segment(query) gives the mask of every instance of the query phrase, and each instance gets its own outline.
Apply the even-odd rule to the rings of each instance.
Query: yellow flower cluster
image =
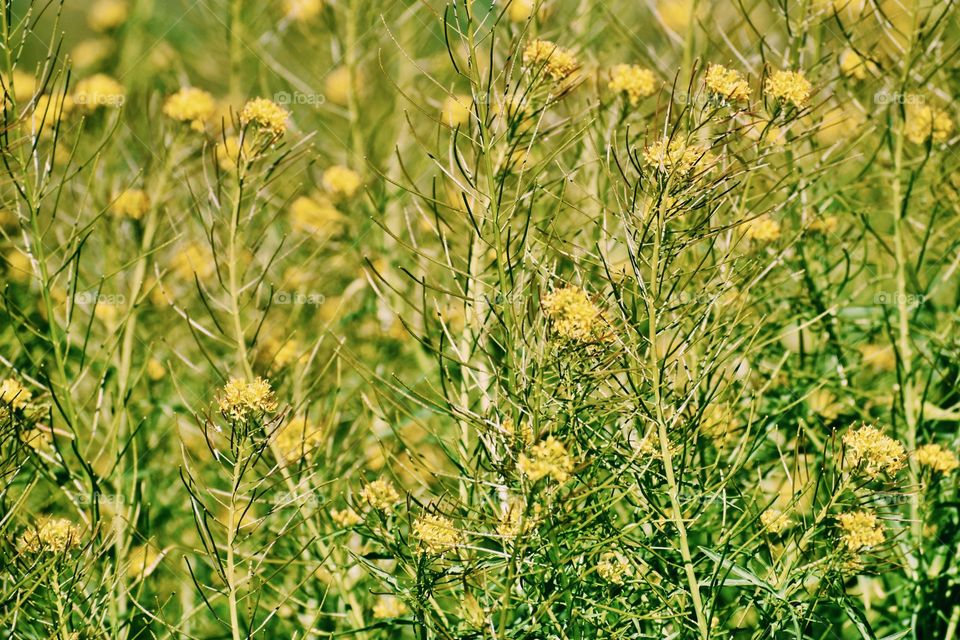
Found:
[[[325,196],[312,197],[304,196],[299,196],[291,204],[289,210],[290,222],[295,229],[306,232],[333,231],[332,227],[338,226],[343,217],[330,199]]]
[[[12,409],[16,410],[25,408],[32,397],[32,392],[17,381],[17,380],[10,378],[6,378],[0,385],[0,402],[5,405],[9,405]]]
[[[116,107],[122,106],[125,98],[125,91],[123,86],[113,78],[104,74],[96,74],[88,78],[79,81],[75,86],[73,100],[77,107],[89,112],[105,106]]]
[[[938,444],[927,444],[918,448],[914,454],[919,465],[930,468],[933,471],[945,475],[951,473],[960,466],[960,462],[955,454]]]
[[[237,422],[245,422],[276,411],[278,405],[273,392],[268,382],[258,376],[253,382],[237,379],[231,379],[224,387],[218,400],[220,412],[226,419]]]
[[[148,213],[150,209],[150,200],[147,194],[143,190],[137,189],[128,189],[120,193],[115,199],[111,206],[111,210],[118,216],[134,219],[140,219]]]
[[[360,493],[361,499],[367,503],[373,508],[385,511],[389,511],[400,501],[401,497],[392,484],[388,480],[380,478],[364,486]]]
[[[583,290],[575,286],[566,286],[551,292],[544,297],[542,303],[545,312],[550,320],[553,331],[562,338],[577,342],[591,342],[596,340],[602,331],[604,323],[601,310],[592,302]]]
[[[555,81],[562,81],[574,75],[579,68],[579,64],[573,53],[548,40],[534,39],[527,44],[522,55],[523,64],[539,73],[541,68]]]
[[[354,80],[350,68],[346,66],[340,66],[330,72],[326,77],[324,81],[324,93],[327,100],[333,104],[341,106],[345,106],[349,103],[350,95],[354,85]]]
[[[245,126],[251,123],[274,136],[282,136],[286,131],[289,112],[269,99],[259,97],[248,101],[240,111],[239,118],[241,125]]]
[[[599,576],[605,580],[614,584],[621,585],[624,583],[624,579],[630,572],[631,567],[629,563],[617,554],[612,552],[607,552],[602,554],[596,568]]]
[[[779,223],[768,215],[763,215],[746,222],[746,237],[749,239],[764,242],[771,242],[777,240],[780,236],[781,229]]]
[[[632,106],[637,104],[641,98],[651,96],[656,91],[656,78],[652,70],[635,65],[621,64],[613,67],[611,71],[611,77],[608,87],[614,92],[626,94]]]
[[[574,461],[568,453],[564,444],[553,436],[549,436],[545,441],[532,447],[529,456],[525,453],[520,455],[518,459],[518,468],[522,474],[534,482],[549,476],[557,482],[561,483],[567,480],[574,467]]]
[[[706,149],[698,145],[689,145],[677,138],[671,140],[667,137],[663,137],[646,147],[643,154],[644,160],[647,165],[667,174],[675,172],[679,174],[688,174],[701,160],[706,159]]]
[[[300,417],[288,424],[279,428],[274,436],[277,449],[287,463],[294,462],[308,455],[322,444],[324,439],[324,431],[320,428],[315,427],[304,418]]]
[[[330,512],[331,519],[335,525],[341,528],[349,528],[360,524],[363,520],[359,513],[348,507],[341,510],[332,509]]]
[[[766,80],[765,91],[782,103],[791,103],[796,107],[802,109],[808,105],[812,90],[812,86],[801,71],[777,70]]]
[[[863,511],[843,513],[838,516],[839,526],[843,530],[842,538],[849,551],[858,551],[865,547],[870,547],[882,544],[885,539],[883,525],[878,520],[875,514]]]
[[[205,122],[211,119],[216,111],[216,104],[212,95],[204,90],[192,87],[183,87],[176,93],[167,98],[163,107],[163,113],[168,117],[181,122],[189,122],[192,128],[199,131],[203,130]]]
[[[524,22],[529,19],[533,13],[535,4],[534,0],[511,0],[509,7],[509,19],[514,23]]]
[[[904,133],[908,140],[915,144],[923,144],[930,139],[935,143],[945,142],[950,136],[954,129],[954,124],[947,111],[925,104],[919,104],[911,101],[907,106],[905,112],[905,118]]]
[[[322,180],[325,190],[334,197],[340,199],[348,199],[353,197],[362,185],[362,179],[358,173],[347,167],[336,165],[328,168],[324,171]]]
[[[791,523],[789,516],[778,509],[770,508],[763,512],[760,517],[760,522],[765,530],[773,534],[777,534],[781,533],[789,527]]]
[[[413,534],[419,541],[421,548],[430,555],[441,555],[463,543],[463,537],[460,531],[456,529],[452,521],[444,516],[436,515],[424,515],[417,519],[413,526]]]
[[[129,13],[129,7],[126,0],[98,0],[92,6],[88,15],[88,25],[95,31],[102,32],[117,28],[127,20]]]
[[[844,76],[858,80],[865,80],[869,74],[876,74],[879,70],[876,64],[869,60],[864,58],[852,49],[846,49],[840,54],[838,62],[841,72]]]
[[[441,110],[441,121],[446,125],[452,128],[465,125],[469,122],[471,115],[472,98],[467,95],[453,95],[447,97],[444,101]]]
[[[711,93],[725,100],[733,102],[744,102],[748,100],[751,94],[751,90],[747,81],[739,71],[722,66],[711,64],[708,68],[705,80],[706,85]]]
[[[874,478],[885,472],[892,477],[906,465],[906,453],[902,444],[886,435],[873,426],[865,425],[859,429],[846,433],[842,439],[845,449],[845,457],[851,465],[857,467],[862,464],[865,472],[869,477]]]
[[[289,19],[300,22],[307,22],[319,16],[323,7],[323,0],[284,0],[283,5],[284,13]]]
[[[21,537],[17,547],[23,552],[34,553],[47,552],[60,553],[79,547],[83,534],[83,529],[79,526],[64,518],[51,518],[45,517],[38,522],[36,526],[27,530]]]
[[[372,614],[375,619],[384,619],[397,618],[407,613],[407,609],[403,602],[396,597],[388,596],[382,596],[377,600],[372,609]]]
[[[526,513],[524,501],[518,498],[511,498],[501,514],[496,529],[497,533],[504,538],[513,538],[531,530],[539,519],[541,508],[539,504],[533,505],[533,513]]]

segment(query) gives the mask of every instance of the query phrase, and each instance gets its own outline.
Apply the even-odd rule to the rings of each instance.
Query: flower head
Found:
[[[121,107],[125,98],[125,91],[123,86],[113,78],[104,74],[96,74],[90,77],[77,82],[74,89],[73,102],[80,108],[87,111],[93,111],[101,107]]]
[[[245,422],[259,418],[266,414],[275,412],[278,405],[269,383],[258,376],[253,382],[237,379],[232,379],[224,386],[218,401],[221,414],[227,419],[236,422]]]
[[[284,0],[283,5],[284,13],[289,19],[300,22],[307,22],[317,17],[321,12],[323,8],[323,0]]]
[[[239,118],[241,125],[245,126],[251,123],[270,134],[278,137],[286,133],[289,115],[288,111],[269,99],[259,97],[248,101],[240,111]]]
[[[33,553],[49,552],[60,553],[79,547],[83,534],[83,529],[69,520],[62,518],[55,518],[43,517],[36,526],[25,531],[19,540],[18,547],[22,552]]]
[[[558,483],[566,482],[574,467],[574,462],[563,443],[550,435],[546,440],[532,447],[528,456],[525,452],[519,456],[517,467],[522,474],[534,482],[546,477],[550,477]]]
[[[0,385],[0,402],[4,405],[9,405],[12,409],[16,410],[25,408],[32,397],[32,392],[26,388],[18,381],[12,378],[6,378]]]
[[[780,236],[781,229],[779,223],[768,215],[762,215],[747,222],[745,235],[749,239],[764,242],[771,242],[777,240]]]
[[[542,301],[543,308],[550,321],[553,331],[562,338],[575,342],[587,343],[597,341],[602,335],[602,331],[605,323],[600,309],[589,298],[583,290],[575,286],[566,286],[555,290],[546,295]]]
[[[844,435],[842,439],[845,449],[845,458],[855,467],[862,465],[866,474],[873,479],[883,473],[893,476],[905,466],[906,460],[906,453],[902,444],[886,435],[873,426],[865,425],[859,429],[850,431]]]
[[[637,104],[641,98],[652,95],[656,89],[656,77],[651,70],[635,65],[622,64],[614,66],[611,72],[611,77],[608,87],[614,92],[626,94],[632,107]]]
[[[924,144],[927,140],[931,140],[935,143],[945,142],[953,132],[954,124],[948,113],[941,109],[916,101],[910,101],[907,105],[905,112],[905,118],[904,133],[908,140],[915,144]]]
[[[330,512],[331,519],[336,526],[346,529],[357,525],[363,522],[363,518],[355,511],[348,507],[341,510],[332,509]]]
[[[370,505],[372,508],[384,511],[390,511],[400,501],[401,497],[392,484],[387,480],[382,478],[373,481],[363,487],[360,493],[361,499]]]
[[[914,453],[918,464],[923,467],[926,467],[937,473],[945,475],[950,474],[960,466],[960,462],[955,454],[938,444],[927,444],[918,448]]]
[[[519,23],[528,20],[533,13],[535,6],[535,0],[511,0],[509,6],[509,19],[513,22]]]
[[[872,547],[883,543],[885,538],[882,524],[875,514],[864,511],[842,513],[838,517],[839,526],[842,530],[842,540],[850,551],[858,551],[866,547]]]
[[[88,15],[88,25],[95,31],[101,32],[113,29],[121,25],[127,20],[129,12],[129,7],[126,0],[97,0],[92,6]]]
[[[193,129],[202,130],[205,122],[211,119],[216,111],[216,104],[212,95],[204,90],[192,87],[183,87],[176,93],[167,98],[163,107],[163,113],[174,120],[190,123]]]
[[[665,174],[675,173],[680,174],[687,174],[699,163],[707,157],[706,149],[698,145],[689,145],[678,138],[671,139],[663,137],[646,147],[643,154],[645,164]]]
[[[596,567],[598,575],[605,580],[613,584],[622,585],[625,577],[630,573],[631,566],[627,561],[614,552],[606,552],[602,554]]]
[[[812,90],[812,86],[801,71],[777,70],[766,80],[765,91],[782,103],[792,103],[795,107],[802,109],[808,105]]]
[[[323,444],[325,434],[324,430],[313,425],[304,418],[297,418],[290,423],[279,428],[274,435],[274,440],[278,450],[286,462],[295,462],[306,456]]]
[[[382,619],[397,618],[407,613],[407,608],[400,599],[392,596],[381,596],[373,606],[372,612],[375,619]]]
[[[139,189],[128,189],[120,193],[115,199],[111,206],[111,210],[118,216],[134,219],[141,219],[150,211],[150,200],[147,194],[143,191]]]
[[[431,555],[441,555],[461,544],[464,540],[461,532],[456,528],[451,520],[443,516],[427,514],[422,516],[415,521],[413,528],[414,535],[419,541],[421,549]]]
[[[579,63],[573,53],[547,40],[536,39],[529,42],[524,49],[522,59],[524,65],[538,73],[541,69],[555,81],[562,81],[574,75],[579,70]]]
[[[706,85],[711,93],[725,100],[733,102],[744,102],[749,99],[751,92],[750,86],[739,71],[722,66],[711,64],[708,68],[705,80]]]
[[[791,523],[789,516],[778,509],[771,508],[763,512],[760,517],[760,522],[765,530],[773,534],[777,534],[781,533],[789,527]]]
[[[290,221],[293,227],[300,231],[315,233],[321,231],[332,232],[343,221],[343,216],[327,196],[318,195],[317,197],[299,196],[290,204],[289,213]]]
[[[328,73],[324,81],[324,94],[327,100],[334,104],[341,106],[345,106],[348,104],[351,91],[353,87],[354,83],[350,68],[346,66],[340,66]]]
[[[865,80],[869,74],[876,74],[879,70],[876,64],[868,59],[866,59],[853,50],[848,48],[841,53],[838,61],[841,72],[846,77],[858,80]]]
[[[348,199],[353,197],[362,185],[362,180],[359,174],[355,171],[344,166],[336,165],[328,168],[324,171],[322,180],[324,187],[329,194],[336,198],[344,199]]]

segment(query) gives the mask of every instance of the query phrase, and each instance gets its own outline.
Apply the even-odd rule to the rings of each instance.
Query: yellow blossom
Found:
[[[337,165],[328,168],[324,171],[322,180],[324,188],[332,197],[339,199],[348,199],[353,197],[360,188],[362,184],[362,180],[359,174],[348,167]]]
[[[575,286],[565,286],[549,293],[542,300],[543,309],[550,320],[551,327],[555,333],[562,338],[576,342],[593,342],[602,336],[605,323],[600,309],[589,298],[583,290]]]
[[[240,111],[239,118],[241,125],[246,126],[251,123],[273,136],[281,136],[286,132],[289,112],[269,99],[259,97],[248,101]]]
[[[140,219],[148,213],[150,209],[150,200],[147,194],[143,191],[139,189],[128,189],[120,193],[115,199],[111,205],[111,209],[116,216],[127,217],[133,219]]]
[[[341,528],[349,528],[359,524],[364,521],[361,516],[351,508],[348,507],[341,510],[332,509],[330,512],[331,519],[335,525]]]
[[[938,444],[927,444],[920,447],[914,452],[917,462],[920,466],[927,467],[933,471],[945,475],[951,473],[960,466],[960,462],[955,454]]]
[[[114,40],[109,37],[99,37],[81,41],[71,49],[70,58],[74,69],[86,69],[96,66],[108,57],[113,54],[115,47]]]
[[[339,227],[343,220],[343,216],[336,208],[331,200],[325,196],[310,197],[306,196],[298,196],[290,205],[289,214],[290,222],[294,229],[304,232],[313,233],[322,231],[333,232]]]
[[[101,107],[121,107],[125,98],[125,91],[122,85],[111,77],[104,74],[96,74],[78,82],[74,87],[73,101],[78,107],[86,111],[93,111]]]
[[[839,219],[833,215],[829,215],[825,216],[819,217],[811,221],[807,228],[811,231],[827,235],[835,232],[839,226]]]
[[[699,163],[704,160],[708,160],[706,149],[698,145],[689,145],[677,138],[671,140],[664,136],[646,147],[643,154],[645,164],[661,172],[668,174],[675,172],[679,174],[687,174]]]
[[[539,74],[542,70],[555,81],[561,81],[569,78],[575,74],[579,68],[579,64],[572,52],[559,46],[548,40],[535,39],[527,43],[522,55],[522,60],[524,65]]]
[[[327,100],[333,104],[341,106],[346,106],[349,102],[350,93],[354,84],[350,69],[345,66],[340,66],[328,73],[324,81],[324,93]]]
[[[446,98],[443,103],[441,110],[441,122],[446,125],[452,128],[465,125],[469,122],[471,115],[472,98],[467,95],[453,95]]]
[[[163,114],[175,120],[190,123],[193,129],[202,130],[205,122],[212,118],[216,110],[216,104],[212,95],[204,90],[192,87],[183,87],[176,93],[168,97],[163,105]]]
[[[407,608],[400,599],[392,596],[381,596],[373,606],[372,612],[375,619],[382,619],[397,618],[407,613]]]
[[[302,22],[310,21],[320,15],[323,8],[323,0],[284,0],[283,5],[285,15],[290,19],[295,21]]]
[[[140,580],[152,574],[163,558],[163,554],[151,544],[145,544],[132,548],[127,556],[127,561],[126,574],[129,579],[136,580]]]
[[[746,237],[749,239],[764,242],[771,242],[777,240],[780,236],[780,224],[768,215],[763,215],[746,222]]]
[[[505,538],[514,538],[533,529],[539,519],[541,508],[540,504],[535,504],[530,513],[526,512],[525,502],[521,499],[515,497],[508,500],[500,515],[496,530],[499,535]]]
[[[424,515],[417,519],[413,526],[414,536],[419,540],[420,546],[426,553],[433,555],[441,555],[463,543],[463,537],[460,531],[456,529],[452,521],[444,516],[436,515]]]
[[[172,269],[181,279],[193,282],[196,275],[202,280],[212,275],[216,267],[207,245],[194,241],[180,247],[173,255],[171,262]]]
[[[922,144],[931,139],[935,143],[945,142],[953,132],[954,124],[948,113],[941,109],[919,102],[919,97],[909,96],[913,100],[909,100],[905,110],[905,116],[904,133],[908,140],[915,144]]]
[[[244,164],[248,157],[248,146],[246,138],[241,148],[240,139],[236,136],[227,136],[221,144],[216,144],[215,153],[219,166],[225,171],[235,170],[238,164]]]
[[[262,417],[277,410],[278,405],[269,383],[263,379],[258,377],[251,382],[239,379],[231,379],[223,388],[218,401],[220,412],[226,419],[237,422],[244,422]]]
[[[614,584],[622,585],[626,576],[630,573],[631,567],[629,563],[614,552],[607,552],[602,554],[596,568],[599,576],[605,580]]]
[[[839,65],[841,72],[844,76],[858,80],[865,80],[869,74],[877,74],[879,70],[875,63],[869,60],[864,58],[852,49],[848,48],[839,55]]]
[[[760,521],[764,529],[773,534],[780,534],[789,527],[791,523],[789,516],[778,509],[770,508],[763,512],[760,517]]]
[[[611,71],[611,77],[608,87],[614,92],[626,94],[632,107],[642,98],[652,95],[656,89],[656,78],[653,71],[636,65],[621,64],[615,66]]]
[[[25,408],[28,404],[32,397],[32,392],[13,378],[6,378],[0,385],[0,401],[5,405],[9,405],[12,409],[17,410]]]
[[[532,447],[528,456],[525,452],[519,456],[517,466],[520,472],[534,483],[548,476],[558,483],[566,482],[574,468],[574,461],[568,453],[564,444],[553,436],[549,436],[546,440]]]
[[[878,371],[894,371],[896,368],[897,359],[895,351],[891,345],[885,345],[868,343],[860,345],[859,350],[864,364]]]
[[[16,102],[20,104],[26,103],[32,99],[37,88],[37,80],[33,74],[25,72],[19,69],[15,69],[12,74],[12,77],[2,76],[3,83],[2,84],[5,95],[12,93],[12,95]]]
[[[739,71],[719,65],[711,64],[708,68],[705,80],[706,85],[712,94],[716,95],[725,100],[736,102],[744,102],[748,100],[751,94],[751,90],[746,80]]]
[[[509,6],[509,19],[514,23],[524,22],[529,19],[533,13],[535,6],[535,0],[511,0]]]
[[[69,520],[62,518],[54,518],[44,517],[33,527],[24,532],[17,545],[21,552],[34,553],[46,552],[61,553],[79,547],[82,541],[83,529]]]
[[[117,28],[127,20],[129,12],[129,7],[126,0],[97,0],[92,6],[88,15],[88,25],[95,31],[102,32]]]
[[[838,519],[839,525],[843,532],[842,538],[848,549],[855,552],[867,547],[872,547],[883,543],[884,539],[883,525],[878,520],[875,514],[863,511],[839,514]]]
[[[293,463],[308,455],[323,444],[325,437],[325,433],[323,429],[315,426],[303,417],[298,417],[278,429],[274,436],[274,442],[279,452],[287,463]]]
[[[902,444],[886,435],[876,428],[869,425],[865,425],[858,429],[847,432],[842,439],[844,446],[844,457],[852,466],[857,467],[862,464],[865,472],[869,477],[874,478],[885,472],[892,477],[906,465],[906,453]]]
[[[386,511],[390,511],[401,499],[401,497],[392,484],[388,480],[380,478],[364,486],[360,493],[360,498],[375,509]]]
[[[765,91],[782,103],[791,103],[796,107],[802,109],[808,105],[812,89],[811,83],[807,80],[802,71],[777,70],[766,80]]]
[[[155,382],[161,380],[166,374],[166,369],[163,363],[156,358],[150,358],[147,362],[145,368],[146,373],[149,379]]]

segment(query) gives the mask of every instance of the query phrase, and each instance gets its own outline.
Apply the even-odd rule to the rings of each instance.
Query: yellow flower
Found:
[[[112,78],[104,74],[96,74],[88,78],[81,80],[75,85],[73,101],[78,107],[88,112],[93,111],[101,107],[121,107],[125,98],[125,91],[122,85]]]
[[[909,141],[915,144],[922,144],[931,139],[935,143],[945,142],[950,136],[954,129],[954,124],[947,111],[917,102],[921,98],[914,96],[908,96],[908,102],[905,112],[905,118],[904,133]]]
[[[347,507],[342,510],[331,510],[330,513],[331,519],[335,525],[341,528],[349,528],[358,525],[363,521],[362,517],[351,508]]]
[[[44,552],[60,553],[80,547],[84,530],[79,526],[64,518],[54,518],[44,517],[33,527],[24,532],[17,545],[20,551],[34,554]]]
[[[463,537],[460,531],[456,529],[452,521],[444,516],[436,515],[424,515],[417,519],[413,526],[414,536],[419,539],[420,547],[427,553],[433,555],[441,555],[463,543]]]
[[[541,69],[555,81],[561,81],[569,78],[575,74],[579,68],[579,64],[572,52],[558,46],[553,42],[546,40],[534,39],[527,44],[522,55],[523,65],[540,74]]]
[[[545,312],[549,319],[553,331],[562,338],[576,342],[593,342],[602,338],[605,323],[600,309],[589,298],[583,290],[575,286],[565,286],[549,293],[543,298],[542,303]]]
[[[667,27],[673,31],[681,33],[687,30],[693,16],[694,0],[657,0],[656,6],[657,12],[660,18]]]
[[[441,121],[446,125],[452,128],[465,125],[469,122],[471,115],[472,97],[465,95],[448,96],[444,101],[441,110]]]
[[[241,125],[245,126],[251,123],[270,134],[278,137],[283,135],[287,129],[287,120],[290,112],[268,99],[259,97],[248,101],[240,111],[239,118]]]
[[[777,509],[771,508],[763,512],[760,517],[760,521],[764,529],[773,534],[777,534],[781,533],[789,527],[791,523],[788,515]]]
[[[596,568],[599,576],[605,580],[614,584],[623,585],[625,576],[629,574],[631,567],[629,563],[614,552],[607,552],[602,554]]]
[[[789,102],[801,109],[808,105],[812,89],[811,83],[807,80],[802,71],[777,70],[768,78],[765,87],[766,92],[782,103]]]
[[[340,66],[330,72],[326,77],[324,83],[324,93],[327,100],[333,104],[344,106],[348,104],[353,82],[350,69],[345,66]]]
[[[336,208],[331,200],[324,196],[311,197],[299,196],[291,203],[289,213],[290,221],[293,228],[299,231],[311,233],[326,231],[332,232],[339,226],[343,219],[342,215]]]
[[[863,464],[865,474],[874,479],[884,472],[892,477],[906,465],[906,453],[902,444],[886,435],[873,426],[865,425],[859,429],[847,432],[842,439],[845,449],[844,457],[852,466],[857,467]]]
[[[278,405],[273,392],[268,382],[258,377],[251,382],[238,379],[231,379],[223,388],[218,401],[220,412],[226,419],[237,422],[246,422],[252,419],[260,418],[266,414],[276,412]]]
[[[549,476],[558,483],[565,482],[569,477],[574,467],[574,462],[563,443],[550,435],[545,441],[532,447],[529,456],[524,453],[519,456],[517,466],[521,473],[533,482]]]
[[[34,276],[33,265],[29,256],[21,251],[15,249],[8,252],[4,255],[4,259],[7,269],[7,277],[14,282],[25,283],[30,281]]]
[[[748,100],[751,94],[751,90],[747,81],[739,71],[719,65],[710,64],[708,68],[705,80],[706,85],[710,92],[725,100],[736,102],[744,102]]]
[[[120,193],[111,205],[111,210],[118,216],[128,217],[132,219],[140,219],[149,212],[151,204],[148,195],[143,191],[139,189],[129,189]]]
[[[827,215],[828,216],[819,217],[813,220],[808,226],[808,230],[826,235],[834,233],[839,226],[839,220],[837,216]]]
[[[529,19],[533,13],[535,6],[535,0],[511,0],[509,7],[509,19],[514,23],[524,22]]]
[[[877,65],[872,61],[865,59],[853,50],[848,48],[843,51],[839,57],[839,66],[842,74],[847,77],[859,80],[863,80],[867,78],[868,74],[874,75],[879,72]]]
[[[9,405],[12,409],[17,410],[25,408],[32,397],[32,392],[13,378],[6,378],[0,385],[0,401],[5,405]]]
[[[4,94],[7,95],[11,93],[16,102],[22,104],[31,100],[37,88],[37,81],[33,74],[27,73],[15,68],[10,79],[5,75],[2,76]]]
[[[97,65],[112,54],[115,49],[114,41],[109,37],[99,37],[81,41],[70,51],[70,59],[75,69],[86,69]]]
[[[362,180],[359,174],[355,171],[344,166],[336,165],[328,168],[324,171],[322,180],[324,188],[332,196],[338,199],[348,199],[353,197],[360,188],[362,184]]]
[[[216,104],[212,95],[201,89],[190,87],[183,87],[176,93],[168,97],[163,105],[163,114],[175,120],[191,123],[191,128],[203,131],[204,123],[212,118],[216,110]]]
[[[158,551],[152,544],[145,544],[140,546],[132,548],[127,557],[127,561],[126,574],[129,579],[136,580],[140,580],[150,575],[157,567],[163,558],[163,554]]]
[[[896,368],[897,360],[895,350],[889,345],[871,344],[864,344],[859,347],[863,363],[878,371],[894,371]]]
[[[883,543],[885,538],[882,524],[878,520],[875,514],[863,511],[839,514],[838,519],[840,527],[843,531],[842,538],[849,551],[858,551],[866,547],[872,547]]]
[[[180,279],[193,282],[195,276],[202,280],[212,275],[216,268],[215,264],[207,246],[197,241],[193,241],[178,249],[171,259],[171,267]]]
[[[166,369],[163,363],[156,358],[150,358],[147,362],[145,368],[146,373],[149,379],[156,382],[164,378],[166,374]]]
[[[626,93],[632,106],[636,105],[641,98],[652,95],[656,89],[656,77],[651,70],[635,65],[621,64],[615,66],[611,71],[611,78],[608,86],[610,90],[619,93]]]
[[[284,0],[283,4],[285,15],[292,20],[300,22],[305,22],[314,19],[321,13],[323,6],[323,0]]]
[[[127,20],[129,12],[129,7],[126,0],[98,0],[92,6],[88,15],[88,25],[95,31],[101,32],[113,29],[121,25]]]
[[[392,484],[388,480],[380,478],[364,486],[360,493],[360,498],[371,506],[372,508],[384,511],[390,511],[401,499],[401,497]]]
[[[246,162],[248,155],[247,140],[245,139],[242,149],[240,143],[240,139],[236,136],[228,136],[224,139],[222,144],[217,144],[215,148],[215,153],[219,166],[225,171],[235,170],[238,164],[242,164]]]
[[[688,145],[677,137],[671,141],[666,136],[647,146],[643,154],[645,164],[663,173],[670,173],[687,174],[699,163],[704,160],[709,160],[706,149],[698,145]]]
[[[406,607],[400,599],[390,596],[381,596],[373,606],[372,612],[375,619],[382,619],[397,618],[404,615],[407,611]]]
[[[324,430],[314,426],[303,417],[296,418],[290,423],[279,428],[274,435],[275,443],[285,462],[293,463],[308,455],[323,444],[325,436]]]
[[[499,535],[505,538],[514,538],[533,529],[539,519],[541,508],[540,504],[533,505],[532,513],[526,513],[525,505],[522,499],[514,497],[509,500],[500,515],[496,530]]]
[[[938,444],[927,444],[918,448],[914,454],[918,464],[925,467],[929,467],[933,471],[945,475],[951,473],[960,466],[960,462],[955,454]]]
[[[747,222],[746,235],[748,239],[764,242],[771,242],[777,240],[780,236],[780,224],[768,215],[762,215]]]

